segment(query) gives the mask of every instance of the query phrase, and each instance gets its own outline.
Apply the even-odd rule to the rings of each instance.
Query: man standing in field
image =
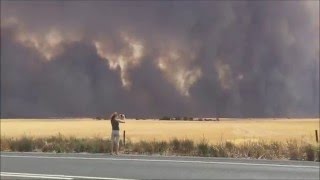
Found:
[[[120,132],[119,123],[125,123],[124,118],[125,116],[122,114],[120,114],[121,118],[120,116],[121,119],[118,118],[118,114],[119,113],[115,112],[111,115],[111,124],[112,128],[111,139],[111,155],[113,155],[114,147],[115,144],[115,154],[118,155],[119,148]]]

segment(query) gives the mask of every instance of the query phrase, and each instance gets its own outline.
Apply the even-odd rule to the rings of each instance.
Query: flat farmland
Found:
[[[310,142],[315,142],[315,130],[319,130],[319,119],[222,119],[219,121],[175,121],[145,120],[137,120],[127,119],[125,124],[120,124],[121,132],[126,131],[126,138],[134,142],[142,140],[152,141],[155,140],[170,140],[174,138],[183,139],[190,139],[198,142],[204,139],[210,143],[216,143],[226,141],[231,141],[238,143],[249,140],[254,141],[263,140],[282,141],[284,142],[291,139],[295,139]],[[111,130],[110,120],[99,120],[82,118],[84,119],[1,119],[1,137],[11,137],[18,138],[23,136],[42,137],[48,137],[60,134],[66,137],[72,136],[79,138],[92,138],[97,137],[106,138],[110,138]]]

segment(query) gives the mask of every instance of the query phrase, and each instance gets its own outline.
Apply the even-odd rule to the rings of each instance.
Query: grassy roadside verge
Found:
[[[320,149],[319,144],[311,144],[294,139],[284,142],[270,141],[272,142],[262,141],[249,141],[236,144],[232,142],[222,142],[215,144],[210,144],[204,139],[199,143],[196,144],[194,141],[187,139],[172,139],[168,141],[147,141],[131,142],[130,140],[126,140],[125,147],[122,141],[120,141],[120,149],[123,153],[132,154],[149,154],[172,155],[192,156],[213,157],[251,158],[254,159],[268,159],[272,160],[281,159],[296,160],[319,161],[320,157]],[[18,138],[11,138],[1,137],[1,151],[35,152],[45,152],[68,153],[73,152],[77,153],[81,152],[98,153],[106,153],[110,152],[110,140],[103,139],[98,137],[94,138],[85,138],[65,137],[60,134],[46,138],[36,138],[25,136]]]

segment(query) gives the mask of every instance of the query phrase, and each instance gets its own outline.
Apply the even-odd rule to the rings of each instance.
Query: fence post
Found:
[[[316,142],[318,142],[318,132],[319,131],[315,130]]]
[[[123,133],[123,138],[124,146],[125,148],[125,129]]]

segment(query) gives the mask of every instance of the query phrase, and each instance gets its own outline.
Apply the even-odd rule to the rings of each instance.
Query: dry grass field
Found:
[[[134,120],[128,119],[125,124],[120,124],[121,131],[125,130],[128,139],[134,142],[142,140],[169,140],[174,138],[183,139],[187,138],[198,142],[205,139],[210,143],[215,143],[223,141],[231,141],[237,143],[249,140],[253,141],[262,140],[266,140],[285,141],[291,139],[295,139],[313,143],[315,140],[315,130],[319,130],[319,119],[242,119],[222,119],[219,121],[170,121],[148,120]],[[35,137],[45,137],[57,135],[59,133],[66,137],[71,136],[81,138],[91,138],[96,137],[109,138],[111,130],[110,121],[106,120],[82,119],[1,119],[1,137],[20,137],[24,135]]]

